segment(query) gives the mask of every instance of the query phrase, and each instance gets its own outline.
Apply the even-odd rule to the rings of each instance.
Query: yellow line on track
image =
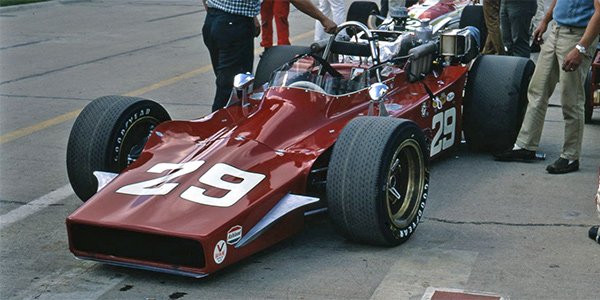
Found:
[[[0,136],[0,144],[8,142],[18,138],[26,136],[33,133],[44,129],[61,123],[78,116],[82,109],[78,109],[80,110],[73,111],[62,115],[52,119],[37,123],[31,126],[26,127],[4,135]]]
[[[43,121],[33,125],[0,136],[0,144],[2,144],[23,137],[69,120],[78,116],[83,109],[80,109],[64,114],[49,120]],[[138,96],[143,94],[192,77],[212,69],[212,65],[208,65],[171,78],[133,91],[125,94],[122,96]],[[295,41],[313,35],[315,30],[312,30],[290,38],[290,41]],[[263,48],[256,48],[254,52],[255,55],[261,52]]]
[[[134,91],[124,94],[124,96],[138,96],[143,94],[160,88],[197,75],[212,69],[212,65],[208,65],[191,71],[171,78],[154,84],[148,86]]]

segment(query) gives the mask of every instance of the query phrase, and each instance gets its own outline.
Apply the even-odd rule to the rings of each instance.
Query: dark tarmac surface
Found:
[[[166,107],[174,119],[197,118],[209,113],[214,91],[214,78],[200,32],[205,13],[200,1],[185,0],[159,1],[153,0],[59,1],[0,10],[0,299],[387,299],[421,299],[436,288],[485,293],[511,299],[598,299],[600,294],[600,246],[587,237],[589,227],[600,223],[595,211],[594,196],[597,190],[600,159],[600,110],[595,111],[593,124],[586,124],[580,171],[564,175],[549,175],[544,168],[558,157],[563,138],[563,123],[558,98],[552,98],[539,151],[547,153],[549,160],[530,163],[504,163],[494,161],[489,154],[472,152],[463,144],[455,153],[432,163],[430,195],[422,224],[408,242],[397,248],[382,248],[350,243],[336,234],[326,216],[312,218],[300,234],[222,271],[199,280],[144,271],[108,266],[75,259],[68,250],[65,218],[82,203],[71,191],[66,174],[65,153],[68,135],[78,112],[93,99],[108,94],[134,95],[154,99]],[[292,44],[307,45],[312,41],[314,22],[293,8],[290,17]]]

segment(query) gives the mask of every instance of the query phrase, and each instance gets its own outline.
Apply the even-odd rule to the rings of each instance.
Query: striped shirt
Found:
[[[207,7],[212,8],[218,9],[225,12],[236,15],[240,15],[252,18],[256,16],[260,13],[261,1],[259,0],[206,0]]]

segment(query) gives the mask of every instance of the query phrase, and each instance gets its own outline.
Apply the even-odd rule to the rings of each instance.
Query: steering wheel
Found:
[[[326,93],[325,90],[318,85],[312,82],[308,81],[296,81],[289,85],[289,87],[293,87],[298,88],[308,89],[316,91],[320,93]]]
[[[343,29],[349,28],[353,28],[357,29],[357,32],[364,32],[368,41],[369,47],[374,64],[379,64],[379,53],[374,36],[372,32],[368,27],[363,24],[359,22],[353,21],[349,21],[343,23],[338,26],[337,33],[331,36],[326,47],[324,51],[323,57],[326,58],[331,54],[332,47],[340,33],[346,31]]]

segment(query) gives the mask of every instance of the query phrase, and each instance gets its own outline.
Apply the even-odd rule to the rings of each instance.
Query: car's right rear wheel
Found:
[[[474,63],[468,75],[463,106],[463,127],[466,140],[471,149],[495,152],[512,146],[516,139],[522,123],[528,103],[527,98],[527,89],[535,67],[534,63],[530,60],[525,58],[505,56],[484,55],[479,57]]]

